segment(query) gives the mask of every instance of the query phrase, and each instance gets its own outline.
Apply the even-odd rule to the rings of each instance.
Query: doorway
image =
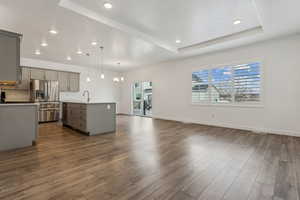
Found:
[[[151,117],[152,115],[152,82],[137,82],[133,84],[133,90],[132,94],[133,96],[133,100],[132,111],[133,115],[142,116],[146,116]]]

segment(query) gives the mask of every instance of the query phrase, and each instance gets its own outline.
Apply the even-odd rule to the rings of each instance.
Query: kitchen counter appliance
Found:
[[[1,94],[1,99],[0,103],[5,103],[6,95],[6,93],[0,90]]]
[[[30,94],[31,96],[31,101],[35,102],[40,104],[38,114],[39,118],[39,122],[49,122],[58,121],[59,119],[60,108],[59,99],[59,85],[58,81],[35,80],[34,80],[31,80],[30,86],[31,90]]]

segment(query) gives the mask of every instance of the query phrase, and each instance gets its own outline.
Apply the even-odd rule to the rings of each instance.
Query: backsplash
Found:
[[[6,101],[29,101],[30,99],[30,91],[28,90],[22,90],[6,89],[2,89],[6,94]]]

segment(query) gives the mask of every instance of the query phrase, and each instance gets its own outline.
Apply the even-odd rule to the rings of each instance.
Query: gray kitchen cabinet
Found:
[[[0,61],[1,59],[0,68],[0,81],[17,81],[19,80],[20,60],[20,39],[21,35],[19,34],[9,32],[1,30],[0,31]]]
[[[80,75],[79,73],[71,72],[57,71],[51,70],[47,70],[35,68],[21,67],[23,68],[20,68],[22,73],[20,73],[22,82],[21,80],[15,89],[29,89],[30,87],[30,81],[31,79],[44,80],[54,80],[54,81],[58,80],[59,82],[59,88],[61,92],[79,92],[80,90]]]
[[[49,70],[45,70],[45,80],[55,81],[58,80],[58,72],[57,71]]]
[[[63,118],[62,120],[64,125],[88,134],[90,135],[94,135],[103,133],[114,132],[116,128],[116,103],[75,103],[63,102]]]
[[[69,73],[67,72],[58,72],[59,87],[61,92],[65,92],[69,91]]]
[[[34,79],[41,80],[45,80],[45,70],[39,69],[35,69],[31,68],[31,73],[30,71],[31,77],[29,78]]]
[[[0,133],[0,151],[4,150],[8,150],[25,147],[30,146],[37,140],[38,134],[38,105],[34,104],[0,104],[0,125],[1,129]]]
[[[17,84],[17,89],[19,89],[28,90],[30,87],[30,69],[25,67],[22,67],[21,70],[21,79],[18,85]]]
[[[70,73],[69,76],[69,91],[74,92],[79,92],[80,90],[80,74],[76,73]]]
[[[80,75],[79,73],[67,72],[58,72],[58,76],[60,91],[65,92],[79,92],[80,90]]]

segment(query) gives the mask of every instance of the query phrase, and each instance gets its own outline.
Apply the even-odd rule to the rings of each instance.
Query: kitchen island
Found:
[[[108,102],[107,103],[99,102],[92,102],[86,103],[88,102],[68,101],[63,101],[63,108],[62,121],[64,126],[70,127],[83,133],[90,135],[94,135],[106,133],[110,132],[114,132],[116,129],[116,103],[112,103]]]
[[[38,134],[38,104],[30,103],[18,103],[16,104],[0,104],[0,151],[13,149],[30,146],[36,142]]]

